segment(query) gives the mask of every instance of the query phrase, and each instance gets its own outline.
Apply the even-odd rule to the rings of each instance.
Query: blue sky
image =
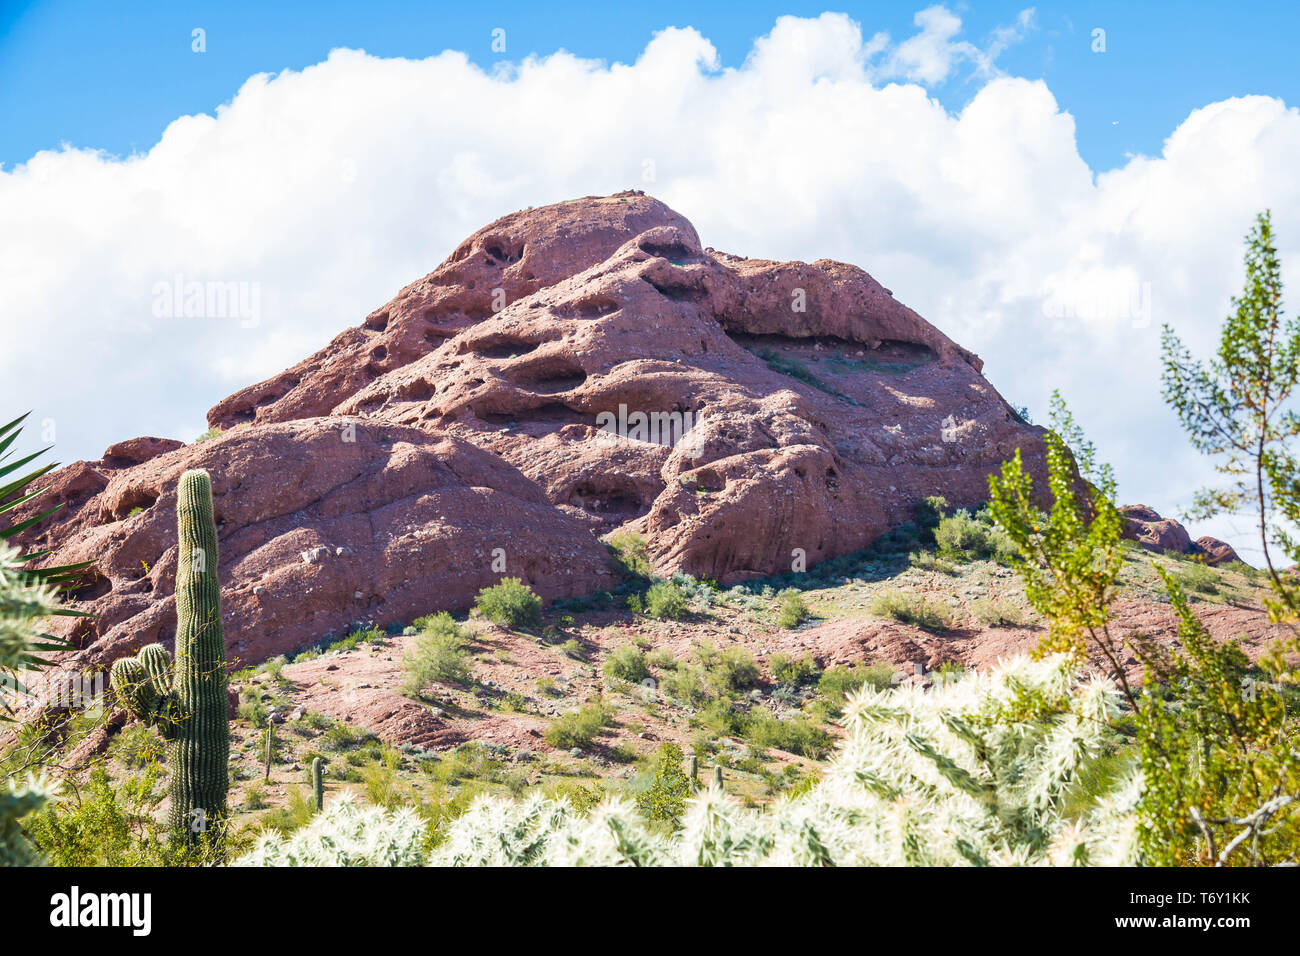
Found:
[[[168,123],[180,115],[215,111],[251,74],[301,68],[320,61],[335,47],[361,48],[376,56],[422,58],[449,49],[464,51],[479,65],[564,49],[583,57],[632,62],[655,32],[667,26],[694,26],[717,47],[724,67],[740,66],[755,38],[769,31],[778,15],[814,16],[826,10],[847,12],[868,35],[883,30],[898,38],[911,33],[915,3],[682,3],[397,3],[381,0],[362,3],[222,2],[40,0],[0,4],[0,160],[8,169],[39,151],[67,143],[123,155],[152,148]],[[1063,108],[1076,118],[1079,152],[1095,172],[1119,166],[1130,153],[1158,154],[1164,137],[1195,107],[1242,94],[1263,93],[1300,104],[1300,76],[1294,43],[1300,34],[1300,4],[1233,2],[1136,3],[1128,2],[1036,3],[1036,29],[1000,56],[998,65],[1011,75],[1046,79]],[[965,36],[977,42],[1030,4],[1023,2],[976,2],[951,6],[963,21]],[[956,77],[930,90],[950,110],[959,109],[978,89],[969,77]],[[207,53],[192,54],[190,36],[196,26],[206,30]],[[506,29],[506,54],[491,51],[491,30]],[[1106,53],[1092,53],[1092,29],[1106,29]]]

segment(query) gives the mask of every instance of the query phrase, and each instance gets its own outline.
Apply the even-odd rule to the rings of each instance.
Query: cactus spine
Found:
[[[205,470],[189,470],[181,476],[177,491],[178,549],[176,580],[176,663],[165,648],[157,644],[145,647],[134,657],[117,660],[111,670],[111,683],[118,697],[135,716],[157,728],[168,744],[172,828],[186,831],[192,841],[225,817],[228,786],[229,730],[227,712],[227,680],[224,637],[221,622],[217,540],[210,480]]]
[[[311,777],[313,792],[315,811],[320,812],[323,808],[323,799],[324,795],[323,780],[322,761],[320,757],[316,757],[312,759],[311,770]]]

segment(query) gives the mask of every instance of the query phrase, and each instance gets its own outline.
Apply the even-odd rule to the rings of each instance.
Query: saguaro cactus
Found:
[[[265,741],[265,780],[270,780],[274,752],[275,738],[274,723],[268,723],[266,730]]]
[[[324,797],[322,759],[319,757],[314,757],[311,766],[311,779],[313,791],[314,806],[316,811],[319,812],[323,809],[323,798]]]
[[[135,716],[156,727],[168,744],[172,827],[189,833],[191,841],[225,816],[228,786],[229,738],[225,646],[220,613],[217,540],[209,475],[200,469],[183,473],[178,484],[177,506],[179,551],[176,575],[176,663],[165,648],[157,644],[144,647],[135,657],[118,660],[111,669],[111,683],[118,696]]]

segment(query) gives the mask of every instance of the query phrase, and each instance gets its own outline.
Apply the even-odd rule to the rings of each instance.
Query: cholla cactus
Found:
[[[1131,778],[1080,821],[1062,815],[1066,794],[1082,761],[1097,751],[1109,720],[1118,712],[1120,696],[1108,679],[1081,679],[1069,658],[1059,654],[1039,662],[1019,657],[984,675],[972,675],[926,692],[915,687],[861,692],[850,699],[845,713],[848,736],[822,782],[803,795],[763,811],[746,810],[714,784],[690,801],[681,832],[667,839],[652,833],[625,802],[611,800],[580,818],[562,802],[533,798],[522,803],[484,797],[451,826],[447,840],[430,860],[438,865],[617,864],[656,865],[894,865],[1119,864],[1135,862],[1134,810],[1141,782]]]
[[[30,866],[40,864],[40,859],[19,827],[18,821],[24,816],[43,807],[52,792],[44,783],[29,776],[25,784],[20,787],[16,781],[10,780],[0,792],[0,866]]]
[[[1080,763],[1099,750],[1107,725],[1118,711],[1120,695],[1108,679],[1082,679],[1070,658],[1058,655],[1039,661],[1020,658],[928,691],[912,688],[864,690],[850,699],[846,712],[847,737],[823,780],[806,793],[763,810],[748,810],[714,784],[689,801],[681,831],[668,837],[651,830],[629,801],[611,798],[584,815],[576,813],[563,799],[482,797],[450,827],[446,841],[430,856],[431,865],[1037,865],[1127,864],[1136,862],[1135,815],[1141,780],[1131,776],[1079,820],[1062,812]],[[361,820],[349,816],[337,832],[328,821],[293,838],[304,861],[331,854],[341,842],[392,839],[399,825],[382,811],[375,810],[377,833],[360,834]],[[284,864],[291,855],[264,846],[244,862]],[[404,856],[418,856],[419,835],[414,835]]]
[[[378,808],[358,805],[349,793],[337,799],[308,826],[296,832],[288,839],[273,831],[263,835],[253,850],[236,862],[235,866],[415,866],[422,862],[423,823],[409,808],[393,812]]]

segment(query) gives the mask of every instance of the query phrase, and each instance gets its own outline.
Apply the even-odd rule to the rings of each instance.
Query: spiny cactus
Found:
[[[713,785],[720,790],[723,788],[723,775],[721,765],[715,765],[713,769]]]
[[[322,811],[324,794],[322,761],[320,757],[314,757],[311,766],[311,777],[315,810],[318,812]]]
[[[186,831],[192,840],[226,816],[229,740],[225,646],[220,613],[217,540],[210,480],[205,470],[185,471],[177,485],[178,549],[176,578],[176,661],[161,644],[144,647],[135,657],[118,660],[111,669],[111,683],[117,695],[135,716],[156,727],[168,744],[172,828]]]
[[[692,789],[698,788],[698,756],[692,752],[688,759],[688,773]]]
[[[17,823],[22,817],[39,809],[44,806],[51,791],[44,783],[29,776],[26,783],[20,786],[16,780],[9,780],[0,790],[0,867],[40,865],[40,858]]]
[[[266,730],[265,741],[265,780],[269,781],[272,767],[275,740],[274,733],[274,723],[268,723]]]

